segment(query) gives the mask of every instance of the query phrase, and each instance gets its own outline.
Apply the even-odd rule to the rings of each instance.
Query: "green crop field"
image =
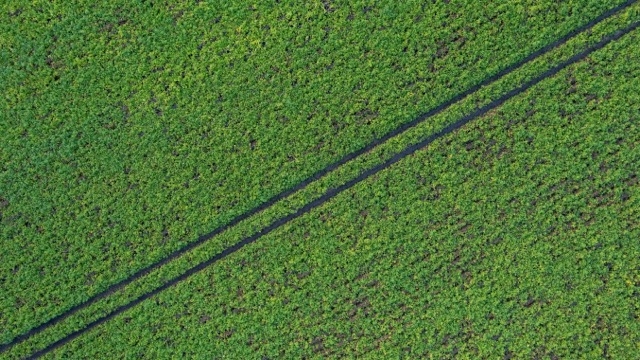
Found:
[[[0,358],[108,358],[299,359],[306,358],[507,359],[640,358],[640,2],[580,0],[456,1],[176,1],[10,1],[0,4],[0,344]]]

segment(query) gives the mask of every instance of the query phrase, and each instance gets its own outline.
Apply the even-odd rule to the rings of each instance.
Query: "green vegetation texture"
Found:
[[[622,1],[498,1],[483,5],[476,1],[379,3],[367,1],[287,2],[196,2],[158,3],[138,1],[4,2],[0,7],[0,93],[0,185],[0,245],[2,249],[0,271],[0,340],[7,341],[142,268],[309,176],[324,166],[460,92],[600,14]]]
[[[0,343],[6,342],[284,190],[337,159],[459,93],[620,3],[586,1],[452,2],[385,4],[364,1],[267,4],[110,2],[8,3],[0,5],[0,223]],[[300,358],[344,355],[362,357],[521,357],[623,356],[640,351],[639,178],[640,49],[637,31],[504,105],[496,111],[374,177],[185,282],[140,305],[49,355],[56,358],[165,357]],[[330,176],[303,193],[210,241],[206,249],[168,267],[148,281],[103,302],[7,355],[22,357],[80,328],[97,316],[151,289],[311,199],[412,141],[431,133],[508,90],[599,37],[583,37],[442,115],[429,120],[403,140],[398,140]],[[593,33],[608,32],[638,15],[638,7]]]
[[[135,308],[51,354],[50,358],[113,356],[159,358],[203,356],[210,358],[291,358],[341,356],[364,358],[492,358],[498,355],[507,358],[624,358],[639,351],[640,339],[640,191],[638,171],[640,160],[640,31],[635,31],[501,106],[497,110],[362,183],[309,214],[285,226],[231,257]]]

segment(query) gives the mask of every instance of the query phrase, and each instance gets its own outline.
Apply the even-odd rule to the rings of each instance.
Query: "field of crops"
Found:
[[[31,2],[12,0],[0,5],[0,316],[0,358],[326,358],[631,358],[640,351],[640,2],[631,1],[388,1],[190,2],[109,1]]]

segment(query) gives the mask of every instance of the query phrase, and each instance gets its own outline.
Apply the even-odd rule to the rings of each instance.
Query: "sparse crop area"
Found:
[[[0,244],[0,358],[333,358],[623,358],[640,353],[640,23],[640,5],[632,1],[455,1],[429,2],[354,1],[274,2],[124,2],[6,3],[0,6]]]

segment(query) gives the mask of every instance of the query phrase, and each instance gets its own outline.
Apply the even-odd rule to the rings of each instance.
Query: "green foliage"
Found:
[[[96,2],[78,1],[60,3],[11,1],[0,4],[0,198],[0,291],[0,341],[4,342],[70,307],[251,208],[335,160],[487,77],[622,1],[583,0],[558,4],[554,1],[495,2],[489,5],[471,1],[440,2],[426,6],[417,1],[381,4],[365,1],[298,2],[246,4],[240,1],[159,3],[123,1]]]
[[[640,183],[637,165],[640,161],[640,95],[640,32],[636,31],[513,99],[486,116],[416,153],[205,271],[134,308],[54,353],[50,357],[117,357],[298,358],[306,357],[411,358],[552,358],[601,357],[624,358],[638,351],[640,328],[638,303],[640,256]]]

